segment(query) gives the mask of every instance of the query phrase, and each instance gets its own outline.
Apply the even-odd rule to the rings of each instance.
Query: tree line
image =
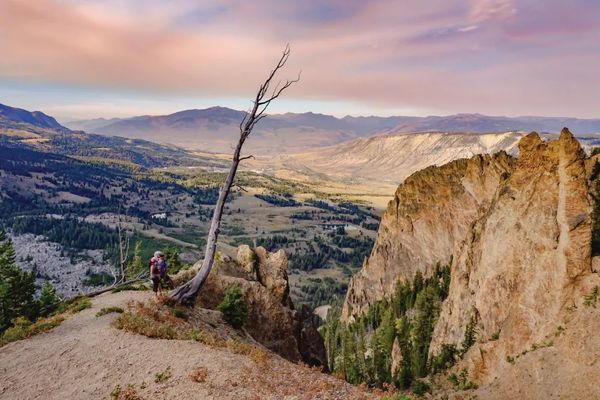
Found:
[[[322,331],[328,352],[329,366],[332,371],[340,374],[349,382],[356,384],[365,383],[371,386],[383,387],[387,383],[403,389],[412,388],[422,391],[426,385],[421,379],[450,367],[475,341],[476,329],[476,320],[472,319],[466,330],[465,339],[460,349],[453,345],[444,344],[439,354],[429,356],[429,350],[434,328],[440,313],[442,302],[447,298],[450,282],[450,265],[442,266],[437,263],[431,277],[426,278],[418,271],[410,282],[398,282],[393,295],[371,306],[366,314],[357,318],[354,322],[345,323],[339,320],[340,309],[330,312]],[[400,350],[400,361],[396,369],[392,371],[392,351],[395,340]]]

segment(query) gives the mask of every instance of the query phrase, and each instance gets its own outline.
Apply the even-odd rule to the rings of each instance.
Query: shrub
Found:
[[[176,309],[173,309],[173,315],[177,317],[186,321],[189,319],[189,315],[183,310],[178,308],[174,308]]]
[[[119,384],[115,386],[110,394],[112,400],[144,400],[140,395],[138,395],[134,385],[130,384],[123,390]]]
[[[439,354],[433,356],[430,361],[430,370],[434,374],[447,369],[451,367],[455,364],[457,356],[459,352],[454,344],[443,344]]]
[[[150,306],[140,302],[128,304],[128,310],[123,313],[112,322],[116,328],[143,335],[151,338],[174,339],[188,339],[192,332],[191,326],[185,322],[173,316],[169,309],[159,308],[156,305]]]
[[[428,384],[421,380],[416,379],[413,383],[412,389],[415,394],[419,396],[423,396],[426,393],[430,391],[430,388]]]
[[[590,294],[584,296],[584,305],[587,307],[591,307],[589,306],[596,308],[596,303],[598,299],[599,295],[599,287],[595,286],[592,290]]]
[[[83,296],[79,296],[69,300],[60,304],[57,309],[58,313],[62,313],[69,312],[73,314],[88,308],[92,307],[91,300],[87,297]]]
[[[107,307],[103,308],[99,311],[96,313],[96,317],[100,317],[107,314],[112,313],[117,313],[121,314],[125,311],[120,307],[112,306],[114,307]]]
[[[241,328],[247,319],[248,315],[248,307],[241,293],[238,284],[228,289],[223,300],[219,305],[217,309],[223,313],[223,319],[233,327],[237,329]]]
[[[5,345],[8,343],[28,338],[37,334],[48,331],[61,324],[65,319],[65,317],[61,315],[56,315],[51,317],[39,319],[34,323],[23,317],[16,318],[13,322],[13,326],[5,331],[0,338],[0,347]]]
[[[466,369],[463,369],[458,376],[453,373],[448,376],[448,379],[455,389],[460,390],[466,390],[477,389],[477,385],[468,379],[468,377]]]
[[[206,380],[208,376],[208,372],[207,368],[203,367],[198,368],[194,369],[190,375],[191,380],[198,383],[204,383]]]
[[[172,371],[170,366],[166,366],[168,367],[163,371],[159,373],[155,374],[155,377],[154,382],[157,383],[163,383],[170,379],[172,375]]]
[[[499,339],[500,335],[500,330],[499,330],[495,332],[491,335],[490,341],[495,341]]]

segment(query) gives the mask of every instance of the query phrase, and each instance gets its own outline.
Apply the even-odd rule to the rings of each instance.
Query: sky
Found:
[[[600,118],[600,0],[321,0],[0,0],[0,103],[48,113],[64,121],[100,117],[121,117],[146,114],[166,114],[180,110],[218,105],[247,110],[256,91],[289,42],[291,53],[288,63],[279,75],[283,79],[294,79],[301,70],[301,79],[272,104],[271,112],[316,112],[337,115],[445,115],[457,113],[481,113],[491,115],[534,115]]]

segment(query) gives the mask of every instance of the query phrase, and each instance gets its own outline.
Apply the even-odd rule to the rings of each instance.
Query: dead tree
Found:
[[[126,273],[127,265],[126,265],[128,257],[130,241],[130,237],[126,232],[124,233],[121,225],[121,221],[119,217],[119,221],[117,226],[119,239],[119,257],[120,275],[118,283],[115,279],[113,286],[126,280]]]
[[[219,193],[219,197],[215,207],[206,245],[205,256],[201,268],[194,278],[185,284],[173,290],[169,295],[173,299],[182,304],[191,305],[212,269],[225,201],[232,187],[239,164],[242,160],[253,158],[250,156],[241,157],[242,146],[258,122],[267,116],[265,112],[271,102],[280,96],[282,92],[288,88],[294,83],[299,81],[299,76],[293,80],[288,80],[284,83],[278,82],[272,90],[270,89],[276,74],[286,64],[291,50],[288,45],[274,68],[259,88],[250,111],[246,113],[239,126],[240,132],[240,137],[234,151],[232,162],[228,175]]]

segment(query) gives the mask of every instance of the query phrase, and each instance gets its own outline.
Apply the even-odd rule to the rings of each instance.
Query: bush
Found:
[[[116,328],[143,335],[151,338],[172,339],[189,339],[192,332],[191,326],[184,321],[175,317],[169,309],[165,307],[160,308],[156,306],[147,305],[141,302],[128,304],[128,310],[117,317],[112,323]]]
[[[208,376],[208,372],[207,368],[203,367],[201,367],[192,371],[190,375],[190,379],[195,382],[200,383],[201,383],[205,382]]]
[[[247,319],[248,315],[248,307],[241,293],[238,284],[228,289],[223,300],[216,309],[222,312],[224,320],[232,326],[237,329],[241,328]]]
[[[121,314],[125,311],[120,307],[116,307],[115,306],[111,307],[107,307],[103,308],[99,311],[96,313],[96,317],[100,317],[107,314],[112,313],[117,313]]]
[[[0,338],[0,347],[5,345],[8,343],[28,338],[37,334],[48,331],[61,324],[65,319],[65,317],[61,315],[56,315],[49,318],[43,318],[33,323],[24,317],[18,317],[13,322],[13,326],[7,329]]]
[[[413,383],[412,389],[415,394],[419,396],[423,396],[426,393],[430,391],[430,388],[428,384],[421,380],[415,380]]]
[[[163,383],[170,379],[172,375],[172,371],[170,366],[166,366],[168,367],[163,371],[159,373],[155,374],[155,377],[154,382],[157,383]]]
[[[189,319],[189,315],[183,310],[178,308],[174,308],[176,309],[173,309],[173,315],[178,318],[182,319],[186,321]]]

